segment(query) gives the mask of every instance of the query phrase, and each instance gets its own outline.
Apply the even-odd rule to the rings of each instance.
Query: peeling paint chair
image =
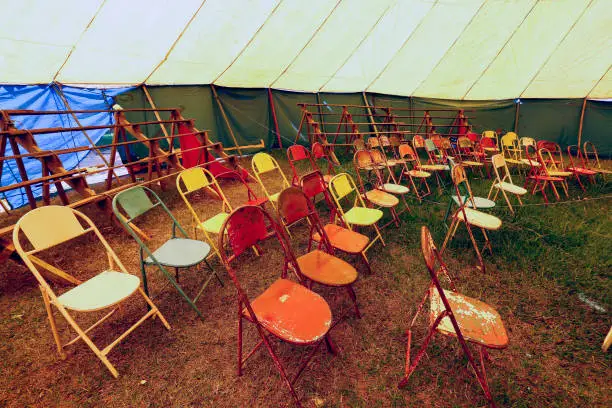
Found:
[[[334,288],[344,288],[353,303],[356,316],[361,319],[361,314],[358,307],[356,295],[352,285],[357,281],[358,275],[354,267],[343,260],[334,256],[334,247],[311,202],[299,188],[291,187],[280,193],[278,207],[278,215],[287,224],[291,224],[307,218],[310,226],[308,252],[296,258],[300,273],[308,283],[308,287],[312,289],[313,283]],[[311,244],[316,233],[317,248],[313,249]],[[340,321],[342,317],[336,320]]]
[[[386,245],[377,225],[384,213],[378,209],[368,208],[363,199],[352,178],[346,173],[340,173],[330,180],[329,186],[329,190],[334,200],[338,216],[343,225],[352,231],[357,227],[368,226],[374,228],[376,236],[363,251],[364,253],[379,239],[384,247]],[[343,205],[352,199],[349,210],[345,211]]]
[[[458,138],[457,142],[457,146],[458,158],[461,164],[467,167],[476,169],[477,168],[480,172],[481,176],[484,176],[482,169],[485,165],[485,160],[486,154],[482,152],[476,150],[473,143],[469,138],[463,136]]]
[[[503,154],[497,154],[492,157],[492,164],[495,176],[494,180],[489,191],[487,198],[490,200],[494,190],[495,190],[492,200],[495,201],[500,191],[501,192],[511,212],[514,214],[514,210],[508,197],[507,193],[515,195],[520,205],[523,205],[521,197],[528,192],[525,188],[515,185],[513,182]]]
[[[422,198],[431,194],[431,190],[427,181],[432,175],[431,173],[420,169],[420,160],[410,145],[406,144],[402,144],[398,147],[399,155],[404,161],[404,169],[399,180],[400,183],[404,176],[407,176],[418,200],[421,202]],[[419,180],[419,187],[416,186],[415,180]]]
[[[253,156],[251,164],[252,164],[252,169],[255,176],[265,195],[275,208],[280,192],[291,185],[285,175],[277,161],[270,155],[263,152],[259,152]],[[267,174],[276,174],[281,186],[280,188],[272,188],[269,183],[264,183],[262,177]]]
[[[244,363],[263,345],[267,349],[297,405],[302,406],[294,388],[295,383],[321,344],[325,342],[330,352],[335,354],[336,350],[329,335],[332,323],[332,315],[329,305],[322,297],[304,286],[286,278],[289,267],[298,272],[299,266],[280,228],[266,211],[257,206],[242,206],[233,211],[223,225],[222,232],[219,236],[219,245],[224,263],[237,290],[238,345],[237,370],[238,376],[242,375]],[[238,259],[246,250],[266,240],[276,240],[280,243],[284,267],[280,277],[256,296],[248,293],[242,277],[238,277],[239,270],[235,265],[240,263]],[[295,346],[312,346],[312,350],[298,369],[296,375],[290,380],[270,341],[270,336]],[[243,359],[243,324],[245,320],[254,325],[261,339],[251,352]]]
[[[431,282],[422,299],[407,331],[407,344],[405,370],[404,376],[399,384],[399,388],[405,387],[425,352],[428,345],[436,332],[457,339],[481,387],[490,406],[496,406],[488,384],[484,362],[488,355],[486,349],[505,349],[509,343],[507,333],[499,313],[491,306],[477,299],[469,297],[457,292],[454,284],[427,227],[423,226],[421,230],[421,249],[427,269],[431,277]],[[414,358],[411,354],[412,329],[429,298],[428,332],[422,345]],[[467,343],[471,343],[479,349],[480,365],[476,363]],[[449,281],[450,290],[443,289],[440,278],[445,277]]]
[[[202,313],[195,304],[208,285],[214,276],[223,287],[222,281],[207,260],[211,248],[209,244],[199,240],[190,239],[188,235],[160,198],[151,189],[140,186],[136,186],[121,192],[114,197],[112,204],[114,213],[124,227],[139,245],[140,264],[145,294],[149,294],[146,271],[146,266],[154,266],[159,269],[179,293],[202,319]],[[139,236],[134,229],[134,221],[159,206],[172,223],[172,236],[155,250],[151,250]],[[193,299],[187,295],[179,284],[179,270],[201,264],[205,263],[209,269],[210,273]],[[174,277],[167,268],[174,268],[175,273]],[[177,236],[177,228],[182,237]]]
[[[228,216],[232,209],[230,204],[212,173],[201,167],[194,167],[183,171],[176,177],[176,186],[179,193],[189,210],[192,216],[192,226],[194,238],[198,240],[198,231],[202,231],[206,239],[206,242],[210,244],[215,254],[220,257],[219,251],[215,243],[215,239],[220,230],[223,223]],[[220,200],[220,210],[213,216],[203,219],[193,206],[189,197],[198,193],[202,194],[206,192],[211,193]]]
[[[374,165],[379,165],[383,167],[376,172],[379,176],[377,179],[377,188],[383,191],[393,195],[401,199],[405,208],[397,213],[398,215],[406,211],[411,212],[410,206],[406,200],[406,196],[411,190],[407,187],[400,184],[395,175],[393,168],[388,165],[383,153],[377,150],[371,150],[370,155]],[[402,167],[403,167],[403,162],[395,162]],[[385,170],[387,174],[385,178]]]
[[[119,373],[107,357],[111,350],[134,330],[148,319],[157,317],[167,330],[171,328],[157,307],[140,287],[140,279],[128,272],[113,250],[90,219],[80,212],[65,206],[45,206],[28,212],[17,222],[13,231],[13,242],[17,253],[35,277],[38,282],[58,353],[61,357],[65,358],[64,348],[82,340],[103,363],[116,379]],[[42,252],[92,232],[104,248],[108,258],[108,268],[89,279],[83,282],[62,271],[62,275],[74,286],[60,295],[56,293],[36,267],[41,261],[34,257]],[[88,333],[113,315],[120,306],[133,300],[135,296],[143,299],[149,307],[149,311],[106,347],[101,349],[93,342]],[[76,337],[66,343],[62,344],[53,312],[52,306],[64,317],[70,327],[77,333]],[[89,314],[112,309],[89,328],[82,328],[75,318],[77,314]],[[24,249],[21,243],[20,232],[24,235],[28,244],[32,249]]]
[[[459,202],[459,207],[451,216],[452,221],[442,246],[441,252],[443,252],[447,246],[454,237],[460,224],[465,224],[479,261],[481,271],[485,273],[485,267],[481,252],[472,231],[472,227],[479,228],[482,232],[485,242],[482,249],[487,248],[492,255],[492,248],[486,231],[494,231],[500,229],[502,222],[500,219],[492,215],[477,210],[477,204],[475,201],[463,167],[457,164],[452,171],[452,177],[457,197],[466,197]]]

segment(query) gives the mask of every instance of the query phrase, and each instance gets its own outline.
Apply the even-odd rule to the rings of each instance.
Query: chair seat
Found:
[[[332,315],[328,304],[321,296],[301,285],[286,279],[278,279],[251,303],[252,308],[258,320],[266,330],[277,337],[288,342],[296,344],[310,344],[318,341],[325,336],[331,327]],[[247,319],[251,320],[246,307],[242,313]]]
[[[497,152],[498,150],[498,148],[494,147],[484,147],[483,150],[490,152]]]
[[[526,164],[521,160],[523,159],[517,159],[505,158],[505,160],[507,163],[514,164]]]
[[[462,161],[461,164],[469,166],[474,166],[476,167],[485,165],[481,162],[472,161],[466,160],[468,161]]]
[[[491,208],[495,207],[495,202],[486,198],[480,197],[473,197],[476,208]],[[452,195],[453,200],[454,200],[457,205],[460,205],[460,202],[456,195]],[[471,200],[467,200],[466,207],[473,208],[473,206]],[[461,196],[461,202],[465,202],[468,198],[465,196]]]
[[[612,170],[598,168],[594,171],[596,171],[601,174],[612,174]]]
[[[417,170],[410,170],[404,173],[407,174],[412,177],[421,178],[427,178],[431,176],[431,173],[425,171]]]
[[[335,224],[327,224],[323,227],[328,237],[330,242],[333,247],[341,251],[352,254],[362,253],[367,246],[370,240],[367,236]],[[321,241],[318,233],[313,233],[313,240],[317,242]]]
[[[534,167],[540,167],[540,163],[534,160],[525,159],[521,159],[521,162],[527,165],[530,165]]]
[[[550,176],[555,177],[568,177],[572,175],[572,172],[568,171],[554,170],[549,170],[548,173]]]
[[[279,192],[277,193],[276,193],[270,196],[270,201],[274,202],[278,202],[278,199],[280,195],[280,192]]]
[[[523,195],[527,193],[527,190],[522,187],[506,182],[500,182],[502,183],[498,183],[494,184],[495,187],[511,193],[519,195]]]
[[[394,159],[387,159],[387,162],[388,166],[395,166],[402,163],[400,160]]]
[[[220,231],[225,221],[229,216],[229,214],[222,212],[203,222],[199,225],[197,227],[207,232],[218,234]]]
[[[558,182],[562,182],[564,181],[563,178],[559,177],[548,176],[544,175],[537,175],[533,176],[528,176],[528,178],[537,180],[546,181]]]
[[[405,194],[409,193],[410,190],[405,186],[397,184],[390,183],[386,183],[382,185],[382,190],[388,193],[395,194]]]
[[[270,200],[266,199],[268,198],[263,197],[259,198],[247,201],[246,204],[249,205],[260,206],[264,204]]]
[[[58,297],[58,302],[67,308],[77,311],[95,311],[107,308],[120,302],[132,295],[138,288],[140,284],[140,279],[136,276],[125,273],[113,271],[104,271],[94,277],[71,289]]]
[[[297,258],[297,262],[302,273],[309,279],[318,283],[330,286],[344,286],[354,283],[357,279],[357,272],[354,267],[343,260],[318,249],[316,249],[308,253]]]
[[[187,267],[199,264],[209,255],[210,247],[207,243],[197,240],[182,238],[172,238],[161,245],[158,249],[152,253],[159,263],[165,266],[178,267]],[[147,264],[152,264],[154,263],[150,256],[143,261]]]
[[[505,348],[508,344],[508,336],[502,320],[499,314],[494,308],[479,300],[465,296],[455,292],[444,290],[444,293],[449,303],[462,334],[465,340],[491,348]],[[445,310],[444,305],[437,289],[433,287],[430,292],[431,297],[430,308],[430,324],[434,322],[438,315]],[[441,321],[437,328],[440,333],[453,336],[457,336],[455,330],[449,317],[445,317]]]
[[[354,207],[347,211],[344,215],[344,219],[348,224],[366,226],[372,225],[379,221],[382,218],[383,214],[381,210],[369,208],[361,207]]]
[[[376,190],[371,190],[365,193],[367,200],[376,205],[382,207],[388,208],[396,206],[400,201],[394,196],[381,190],[375,189]]]
[[[502,221],[498,218],[492,215],[473,209],[469,208],[465,208],[465,212],[467,219],[468,224],[472,225],[489,230],[496,230],[501,227]],[[463,211],[458,211],[456,215],[460,220],[465,221]]]
[[[575,167],[570,167],[566,170],[582,175],[589,176],[596,175],[597,173],[598,172],[590,169]]]
[[[421,170],[430,171],[444,171],[449,169],[450,168],[446,165],[438,164],[431,165],[433,164],[428,164],[424,165],[420,165],[419,167]]]

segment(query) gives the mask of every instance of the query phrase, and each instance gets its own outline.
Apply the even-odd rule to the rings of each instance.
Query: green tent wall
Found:
[[[470,110],[465,114],[474,118],[470,120],[476,132],[488,129],[500,129],[504,132],[514,130],[521,136],[528,136],[557,142],[563,147],[577,142],[583,99],[532,99],[485,101],[458,101],[412,97],[403,97],[371,93],[366,95],[369,104],[374,105],[423,109],[449,108]],[[212,140],[222,142],[227,148],[235,145],[219,108],[219,102],[223,107],[239,145],[256,144],[263,140],[267,149],[278,147],[278,140],[270,107],[267,89],[254,89],[215,87],[220,101],[216,101],[210,85],[188,86],[147,86],[155,105],[159,108],[180,107],[185,118],[194,118],[198,129],[208,129]],[[281,141],[285,147],[294,143],[301,120],[301,111],[297,103],[308,103],[364,105],[363,93],[323,93],[319,94],[272,90]],[[581,141],[593,141],[602,155],[610,156],[612,152],[612,139],[609,132],[612,127],[612,101],[587,100]],[[142,88],[137,88],[117,97],[117,101],[123,108],[150,107]],[[138,116],[127,116],[129,120],[154,120],[150,112]],[[161,129],[152,126],[145,130],[149,136],[159,135]],[[322,112],[342,112],[340,107],[322,106]],[[141,147],[134,151],[139,158],[146,154],[146,147]],[[298,138],[299,143],[307,144],[307,135],[302,133]],[[350,108],[351,113],[366,113],[364,108]],[[326,132],[335,131],[336,125],[325,125]],[[449,124],[453,119],[433,121],[438,124]],[[355,122],[366,122],[367,117],[356,117]],[[335,120],[340,116],[329,116],[326,121]],[[518,127],[514,129],[518,107]],[[412,123],[419,123],[420,119],[412,119]],[[242,153],[255,153],[253,149]],[[446,133],[441,126],[439,132]]]

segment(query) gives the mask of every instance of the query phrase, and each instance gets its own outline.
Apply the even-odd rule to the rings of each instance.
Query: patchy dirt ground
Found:
[[[503,219],[503,229],[491,235],[495,255],[486,255],[487,274],[475,270],[475,258],[465,231],[460,232],[445,254],[461,292],[489,303],[499,310],[511,338],[508,349],[491,351],[487,368],[491,390],[500,407],[610,407],[610,358],[599,349],[612,321],[610,311],[611,230],[609,185],[600,183],[585,195],[593,199],[542,208],[539,198],[528,197],[515,218],[501,206],[493,211]],[[0,407],[263,407],[292,406],[291,397],[264,348],[247,363],[242,377],[236,376],[236,292],[223,266],[216,259],[213,264],[226,284],[222,287],[214,281],[197,304],[206,316],[201,320],[156,270],[150,269],[150,288],[155,301],[173,328],[167,332],[158,321],[146,321],[108,356],[121,374],[116,380],[82,342],[70,348],[66,361],[57,356],[39,290],[31,273],[10,260],[0,265]],[[357,259],[345,258],[357,264],[361,276],[355,287],[363,315],[361,320],[351,317],[334,328],[332,335],[341,352],[336,357],[321,349],[295,386],[304,406],[329,407],[470,407],[487,405],[483,395],[455,339],[437,335],[405,390],[396,389],[404,369],[405,331],[429,280],[418,249],[420,225],[429,225],[440,244],[445,232],[442,223],[448,196],[434,196],[420,205],[412,199],[412,215],[403,214],[401,228],[389,227],[383,231],[388,246],[375,245],[369,253],[374,273],[369,276]],[[106,267],[102,250],[85,237],[45,256],[56,264],[82,278]],[[242,273],[250,294],[254,295],[280,275],[281,262],[276,245],[269,242],[264,258],[246,257]],[[94,206],[83,209],[91,216],[132,273],[139,274],[137,244]],[[147,310],[140,299],[124,309],[92,337],[103,346]],[[158,213],[138,224],[153,237],[151,247],[159,245],[168,237],[170,224]],[[173,187],[159,194],[184,226],[191,232],[191,216]],[[291,372],[307,350],[276,342],[274,347]],[[329,302],[335,315],[351,305],[343,292],[315,287]],[[197,267],[181,273],[181,284],[192,294],[203,278]],[[241,203],[246,194],[238,182],[224,181],[221,185],[235,206]],[[202,214],[212,215],[220,209],[219,202],[202,195],[195,204]],[[306,228],[294,227],[292,245],[297,254],[305,251]],[[472,185],[477,195],[485,195],[490,181],[475,180]],[[258,334],[250,326],[245,333],[247,347],[256,344]],[[607,310],[600,313],[581,301],[579,295],[602,305]],[[414,344],[418,346],[427,328],[421,319]],[[69,335],[66,324],[59,320],[65,340]],[[7,225],[19,216],[18,212],[3,220]],[[583,193],[572,187],[571,198],[578,198]]]

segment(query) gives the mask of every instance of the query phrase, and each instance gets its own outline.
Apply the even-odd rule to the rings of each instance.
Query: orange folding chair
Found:
[[[466,296],[458,292],[427,227],[423,226],[421,230],[421,249],[427,269],[431,277],[431,281],[419,305],[407,331],[407,342],[405,370],[404,376],[399,384],[399,388],[406,386],[410,377],[418,365],[435,333],[439,333],[457,339],[481,387],[490,406],[496,406],[489,388],[484,361],[488,356],[487,349],[502,349],[508,346],[508,336],[502,320],[498,312],[492,307],[477,299]],[[428,331],[424,341],[413,360],[411,354],[412,330],[420,314],[424,308],[429,297],[429,322]],[[480,362],[478,367],[467,343],[471,343],[478,347]],[[449,282],[450,290],[443,289],[440,277],[446,278]]]
[[[308,287],[312,289],[313,283],[336,288],[344,288],[353,303],[356,316],[361,319],[361,314],[358,307],[356,295],[352,285],[356,282],[358,275],[355,268],[343,260],[334,256],[334,248],[310,200],[299,188],[291,187],[280,193],[278,205],[278,215],[288,225],[306,218],[310,226],[308,251],[304,255],[297,257],[298,272],[308,283]],[[317,237],[318,247],[311,250],[315,233]],[[346,317],[346,313],[337,319],[336,323]]]
[[[407,176],[418,200],[421,202],[422,198],[431,194],[431,190],[427,181],[432,175],[431,173],[421,169],[420,159],[415,153],[411,146],[407,144],[401,144],[398,149],[400,156],[404,161],[404,169],[400,176],[399,183],[405,175]],[[419,188],[416,187],[415,179],[419,180]]]
[[[244,364],[262,345],[266,348],[279,372],[282,379],[288,388],[297,406],[302,406],[293,386],[317,351],[321,343],[325,342],[330,352],[336,355],[336,349],[329,335],[332,323],[332,314],[328,303],[319,295],[299,283],[287,279],[287,271],[294,270],[298,279],[302,278],[298,272],[300,267],[281,229],[267,212],[258,206],[243,206],[234,210],[226,220],[220,233],[218,245],[221,251],[223,261],[237,290],[238,335],[237,374],[242,375]],[[280,243],[283,262],[281,276],[255,297],[249,295],[238,276],[238,269],[234,264],[239,264],[238,257],[252,247],[258,247],[261,242],[273,239]],[[297,346],[312,346],[312,350],[299,367],[293,378],[289,378],[283,365],[274,350],[271,339],[275,339]],[[243,324],[245,320],[255,326],[261,339],[249,354],[243,359]]]
[[[328,236],[330,242],[333,247],[338,250],[348,254],[361,256],[364,261],[369,272],[371,273],[371,267],[367,258],[365,251],[369,245],[370,239],[366,236],[357,232],[334,223],[337,215],[337,211],[329,192],[319,171],[314,171],[303,176],[300,183],[302,190],[307,197],[312,200],[314,205],[317,196],[322,195],[324,200],[330,211],[330,222],[323,227]],[[315,232],[309,242],[309,249],[313,240],[319,242],[318,234]]]

